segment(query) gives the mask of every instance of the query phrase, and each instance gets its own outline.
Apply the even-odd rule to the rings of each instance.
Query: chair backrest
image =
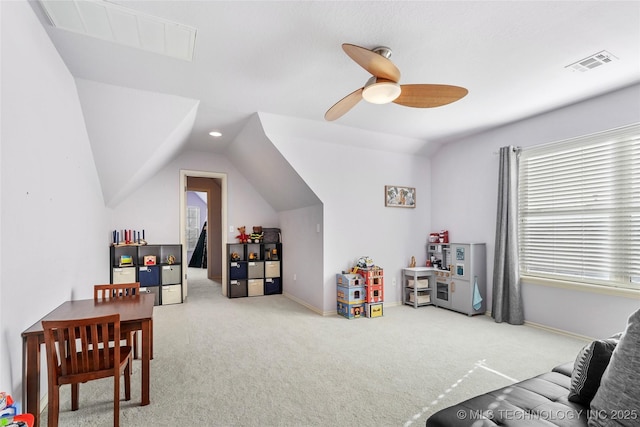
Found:
[[[135,283],[115,284],[110,284],[94,285],[94,300],[107,300],[121,298],[125,298],[139,295],[140,283],[136,281]]]
[[[112,355],[120,353],[120,340],[110,341],[110,337],[120,336],[120,314],[103,316],[83,319],[42,321],[44,332],[48,372],[48,376],[56,375],[56,383],[60,384],[58,378],[76,375],[82,375],[88,380],[113,375],[114,370],[119,369],[119,358]],[[108,349],[113,346],[113,353],[99,350]]]

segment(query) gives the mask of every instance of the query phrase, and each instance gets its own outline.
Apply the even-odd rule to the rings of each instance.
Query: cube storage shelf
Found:
[[[227,248],[227,297],[236,298],[269,295],[282,294],[282,243],[228,243]]]
[[[182,273],[182,244],[162,244],[160,245],[123,246],[110,246],[110,283],[116,284],[140,282],[141,292],[155,294],[155,305],[165,305],[183,303]]]

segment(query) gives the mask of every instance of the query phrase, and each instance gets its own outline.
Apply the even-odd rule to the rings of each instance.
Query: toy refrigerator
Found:
[[[453,243],[450,246],[451,267],[450,294],[450,309],[470,315],[485,313],[486,308],[486,245],[482,243],[461,244]]]

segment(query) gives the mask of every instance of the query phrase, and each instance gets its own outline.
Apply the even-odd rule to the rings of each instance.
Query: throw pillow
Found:
[[[632,427],[637,427],[640,421],[640,309],[629,317],[626,330],[612,354],[609,364],[601,379],[601,384],[591,403],[591,410],[589,414],[589,427],[602,427],[614,425]]]
[[[609,338],[611,339],[596,340],[585,346],[577,355],[571,377],[571,385],[568,400],[588,406],[599,388],[602,376],[609,363],[612,354],[619,340],[618,338]]]

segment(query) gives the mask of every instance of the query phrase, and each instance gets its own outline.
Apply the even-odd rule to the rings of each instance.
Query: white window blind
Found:
[[[640,289],[640,123],[597,134],[523,150],[520,155],[519,174],[519,238],[521,275],[533,276],[617,287]]]

